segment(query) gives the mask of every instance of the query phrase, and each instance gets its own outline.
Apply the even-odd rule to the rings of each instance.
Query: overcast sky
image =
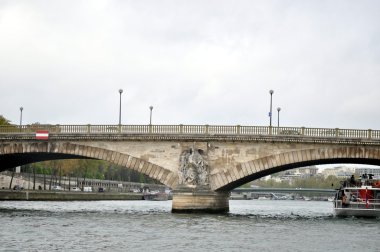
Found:
[[[123,88],[122,101],[122,124],[149,124],[149,105],[153,106],[153,124],[165,124],[269,125],[270,89],[274,89],[273,100],[273,124],[277,124],[277,107],[281,107],[280,122],[281,126],[380,129],[380,0],[358,1],[288,0],[206,1],[155,0],[121,1],[68,1],[38,1],[0,0],[0,114],[18,125],[20,114],[19,106],[23,106],[23,123],[80,124],[117,124],[119,113],[119,89]]]

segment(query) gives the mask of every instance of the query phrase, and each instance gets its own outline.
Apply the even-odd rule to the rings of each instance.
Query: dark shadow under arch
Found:
[[[65,159],[93,159],[93,158],[75,155],[70,154],[54,153],[28,152],[30,153],[20,153],[8,154],[0,155],[0,172],[3,171],[8,170],[15,167],[32,163],[40,162],[45,161]]]

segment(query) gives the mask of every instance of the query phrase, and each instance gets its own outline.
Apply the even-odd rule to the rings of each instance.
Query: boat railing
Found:
[[[380,187],[380,180],[371,178],[372,179],[367,178],[365,179],[359,179],[351,180],[349,179],[341,181],[340,182],[343,187],[357,188],[361,189],[363,187],[370,187],[379,189]]]
[[[342,200],[336,200],[335,203],[335,208],[340,208],[359,209],[380,209],[380,199],[369,199],[367,200],[359,198],[354,201],[347,201],[346,205],[342,203]]]

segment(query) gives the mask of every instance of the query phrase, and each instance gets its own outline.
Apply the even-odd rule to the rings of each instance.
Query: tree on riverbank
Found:
[[[68,160],[59,160],[47,161],[29,164],[22,166],[22,171],[24,172],[33,173],[33,171],[38,174],[42,174],[49,175],[55,178],[58,182],[62,176],[79,177],[86,179],[95,179],[106,180],[123,181],[145,183],[159,183],[147,176],[136,171],[101,160],[79,159],[70,159]]]
[[[10,121],[6,119],[6,118],[1,115],[0,116],[0,125],[6,125],[4,126],[11,125]]]
[[[308,178],[297,178],[290,181],[286,180],[279,182],[273,179],[265,180],[256,180],[251,183],[251,184],[262,187],[267,188],[307,188],[330,189],[334,189],[339,187],[340,186],[340,182],[342,179],[336,177],[336,176],[331,175],[327,177],[326,178],[322,176],[312,176]]]

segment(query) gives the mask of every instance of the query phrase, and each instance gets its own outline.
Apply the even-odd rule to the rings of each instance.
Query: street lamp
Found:
[[[119,125],[121,125],[121,96],[123,92],[123,90],[121,89],[119,89],[120,98],[119,109]]]
[[[279,126],[279,122],[280,118],[279,120],[280,116],[280,112],[281,108],[279,107],[277,108],[278,114],[278,128]]]
[[[151,125],[152,119],[152,114],[153,106],[151,106],[149,107],[150,111],[150,121],[149,125]]]
[[[270,120],[270,128],[272,125],[272,96],[274,92],[275,91],[271,90],[269,91],[270,95],[270,110],[269,114]]]
[[[22,122],[22,115],[23,107],[20,107],[20,130],[21,132]]]

